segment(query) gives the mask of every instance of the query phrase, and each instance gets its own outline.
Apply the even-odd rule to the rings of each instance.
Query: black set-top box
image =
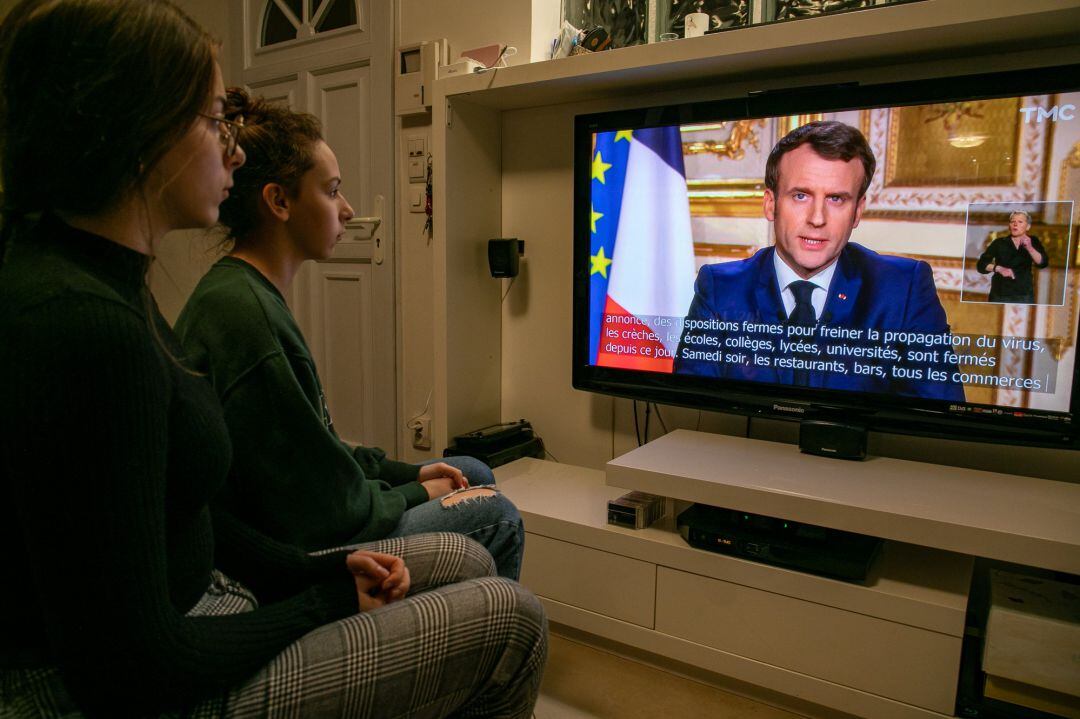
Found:
[[[485,462],[488,466],[493,468],[524,457],[544,458],[545,452],[543,442],[533,431],[530,423],[523,419],[492,425],[460,435],[455,436],[451,445],[444,450],[443,456],[471,456]]]
[[[677,525],[682,538],[695,547],[810,573],[847,580],[865,580],[882,545],[880,538],[777,518],[700,504],[695,504],[678,514]]]

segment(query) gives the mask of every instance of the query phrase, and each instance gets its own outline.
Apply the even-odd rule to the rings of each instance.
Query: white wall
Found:
[[[517,48],[517,55],[509,58],[507,63],[512,65],[546,59],[550,44],[558,29],[560,10],[560,0],[503,0],[499,2],[491,0],[398,0],[400,20],[398,30],[399,44],[407,44],[443,38],[449,39],[452,61],[460,56],[461,51],[493,44],[508,45]]]
[[[424,183],[410,183],[405,165],[403,149],[409,139],[423,139],[427,153],[431,151],[430,114],[400,118],[396,128],[397,141],[396,184],[398,200],[396,258],[398,276],[397,289],[399,338],[398,353],[399,363],[400,425],[404,428],[411,418],[421,415],[430,410],[433,375],[432,357],[434,332],[432,306],[433,259],[431,238],[424,230],[427,217],[424,213],[411,213],[408,207],[410,194],[414,189],[423,192]],[[413,449],[410,432],[404,430],[398,441],[400,459],[404,461],[420,461],[437,456],[439,448],[433,448],[435,452]]]
[[[432,242],[423,230],[427,215],[410,213],[408,209],[410,190],[424,185],[409,182],[405,165],[405,147],[409,138],[422,138],[431,152],[431,118],[429,114],[402,117],[397,124],[397,227],[398,309],[400,334],[399,355],[400,416],[402,425],[433,406],[433,267]],[[510,65],[544,58],[559,21],[559,0],[508,0],[504,2],[482,2],[478,0],[398,0],[395,46],[445,38],[449,41],[451,61],[463,50],[493,44],[512,45],[518,49],[517,55],[508,59]],[[441,455],[441,446],[429,451],[412,449],[411,432],[403,431],[399,441],[401,460],[418,461]]]

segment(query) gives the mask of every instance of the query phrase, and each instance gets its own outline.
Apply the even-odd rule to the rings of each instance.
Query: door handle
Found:
[[[372,233],[373,235],[380,225],[382,221],[381,217],[375,216],[369,217],[353,217],[346,223],[346,227],[371,224],[372,226]]]
[[[384,211],[384,196],[375,194],[374,201],[374,210],[376,215],[350,218],[345,224],[346,229],[353,229],[367,226],[371,226],[369,237],[374,243],[372,255],[372,261],[378,265],[383,264],[385,257],[385,250],[382,236],[379,230],[382,224],[382,219]]]

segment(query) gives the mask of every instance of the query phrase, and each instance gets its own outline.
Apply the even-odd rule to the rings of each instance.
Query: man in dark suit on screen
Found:
[[[694,297],[673,366],[676,373],[822,388],[864,391],[963,401],[963,386],[941,377],[951,375],[942,342],[950,330],[928,263],[874,252],[848,239],[861,218],[876,160],[860,130],[836,121],[818,121],[797,128],[780,140],[770,153],[765,172],[764,215],[774,226],[775,244],[742,261],[706,265],[699,271]],[[933,353],[916,363],[909,362],[908,350]],[[888,346],[883,342],[888,331],[895,339]]]

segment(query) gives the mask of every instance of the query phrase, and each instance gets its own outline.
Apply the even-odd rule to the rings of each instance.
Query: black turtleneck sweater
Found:
[[[146,290],[147,257],[106,239],[76,230],[49,216],[10,243],[0,276],[0,560],[6,579],[0,592],[0,668],[59,665],[72,694],[87,711],[106,714],[155,712],[189,705],[222,692],[253,674],[290,643],[316,627],[358,611],[355,589],[341,553],[315,559],[295,548],[273,542],[210,503],[227,476],[232,451],[221,408],[209,382],[178,364],[182,352]],[[214,566],[248,585],[260,600],[260,609],[232,616],[189,618],[184,615],[206,590]]]

